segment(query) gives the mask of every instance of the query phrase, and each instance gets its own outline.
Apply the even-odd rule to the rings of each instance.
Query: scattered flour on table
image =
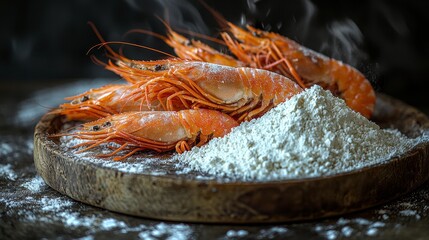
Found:
[[[243,180],[270,180],[328,175],[360,168],[387,160],[393,156],[401,154],[415,145],[417,140],[409,139],[396,130],[384,130],[374,123],[348,108],[343,100],[333,96],[330,92],[324,90],[318,86],[313,86],[274,108],[258,119],[243,123],[223,138],[216,138],[200,148],[195,147],[190,151],[177,155],[179,162],[185,166],[184,172],[193,170],[204,172],[218,176],[232,177]]]
[[[124,238],[132,236],[137,239],[195,239],[204,227],[198,224],[191,224],[151,221],[142,219],[141,222],[129,222],[127,217],[103,211],[95,211],[90,207],[60,195],[45,187],[41,187],[41,191],[28,191],[20,186],[31,183],[38,186],[39,176],[25,179],[24,184],[16,183],[17,191],[23,191],[19,194],[10,194],[0,191],[0,209],[3,215],[13,219],[17,219],[22,222],[27,222],[34,226],[53,224],[57,227],[59,222],[69,231],[80,231],[83,235],[82,240],[98,239],[99,234],[108,232],[117,238],[123,234]],[[372,210],[371,214],[366,213],[323,220],[317,223],[301,223],[282,225],[255,226],[255,228],[234,226],[227,228],[220,226],[218,227],[224,230],[216,231],[219,239],[286,239],[290,236],[301,233],[304,229],[308,229],[310,234],[316,234],[324,239],[342,239],[350,237],[355,238],[382,237],[388,228],[398,230],[406,226],[407,222],[416,221],[420,219],[426,219],[429,215],[429,208],[427,204],[429,193],[427,189],[413,193],[405,198]]]
[[[26,182],[20,185],[20,186],[25,188],[29,190],[33,193],[41,192],[40,191],[41,189],[47,186],[43,180],[38,174],[37,176]]]
[[[364,238],[378,236],[382,236],[386,229],[400,229],[404,226],[397,222],[405,222],[397,220],[398,218],[407,219],[410,221],[418,221],[419,219],[428,217],[429,209],[424,207],[427,203],[426,202],[427,192],[423,191],[413,193],[405,199],[385,205],[380,209],[374,211],[374,217],[369,218],[357,217],[353,218],[343,217],[338,218],[336,221],[328,220],[315,226],[313,230],[322,236],[327,239],[343,239],[349,237],[360,238]]]
[[[261,230],[260,231],[257,236],[258,239],[271,239],[275,237],[275,236],[279,236],[284,234],[288,232],[289,231],[286,227],[280,226],[276,226]]]
[[[0,177],[3,177],[10,180],[15,180],[17,179],[17,175],[13,169],[11,164],[0,164]]]
[[[243,237],[247,235],[248,235],[248,231],[244,230],[229,230],[226,232],[226,236],[231,238],[234,237]]]
[[[9,154],[13,153],[13,148],[9,143],[5,142],[1,142],[0,147],[0,156],[5,156]]]
[[[0,195],[0,205],[5,203],[5,214],[12,216],[19,217],[20,221],[30,222],[35,224],[40,223],[48,224],[61,222],[66,228],[77,229],[86,229],[83,233],[90,234],[82,239],[93,239],[91,235],[108,231],[113,231],[124,234],[127,233],[135,233],[140,239],[174,239],[181,240],[190,239],[193,233],[192,229],[189,225],[172,223],[156,222],[149,224],[139,224],[132,226],[123,221],[113,218],[103,218],[103,213],[91,214],[83,214],[75,210],[79,203],[62,196],[58,197],[48,196],[39,197],[33,196],[28,196],[23,198],[8,199]]]

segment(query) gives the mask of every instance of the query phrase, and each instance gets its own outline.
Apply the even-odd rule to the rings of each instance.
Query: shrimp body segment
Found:
[[[372,115],[375,103],[375,93],[370,83],[363,74],[351,66],[330,58],[306,48],[302,46],[290,39],[275,33],[267,32],[248,26],[247,31],[236,26],[231,23],[228,23],[230,34],[222,32],[222,36],[231,51],[238,59],[252,67],[262,68],[277,72],[294,79],[302,87],[308,87],[317,84],[330,91],[335,95],[344,99],[349,107],[368,118]]]
[[[182,153],[194,146],[200,146],[204,144],[214,137],[221,137],[230,132],[232,128],[238,126],[237,122],[227,115],[217,111],[205,109],[200,109],[196,110],[166,111],[154,111],[128,112],[114,115],[91,122],[83,124],[82,128],[78,131],[73,133],[58,134],[55,136],[73,136],[86,141],[74,147],[86,147],[79,152],[83,152],[98,146],[104,143],[113,142],[121,145],[110,153],[103,155],[99,157],[108,157],[118,155],[113,160],[121,160],[128,157],[141,150],[154,150],[160,152],[165,152],[175,149],[178,153]],[[121,157],[119,153],[124,150],[129,152]]]
[[[276,73],[260,69],[240,67],[232,67],[204,62],[194,61],[189,61],[178,59],[170,60],[148,61],[134,61],[134,66],[143,69],[138,75],[152,74],[146,69],[153,69],[153,65],[157,65],[162,70],[156,71],[151,75],[162,76],[149,80],[145,80],[144,89],[144,94],[155,96],[165,105],[167,110],[174,110],[174,105],[171,101],[179,102],[188,108],[206,108],[218,110],[228,114],[239,121],[248,120],[260,116],[273,107],[284,101],[303,90],[297,84],[288,78]],[[165,88],[157,88],[153,86],[165,85]],[[168,91],[164,89],[174,89],[174,91]]]
[[[66,98],[69,102],[60,105],[58,109],[51,111],[51,114],[57,114],[64,115],[69,120],[76,120],[89,121],[115,114],[123,112],[132,111],[159,110],[164,110],[156,99],[152,99],[149,104],[145,96],[140,96],[140,98],[134,98],[133,93],[139,88],[140,84],[131,85],[127,84],[111,84],[99,88],[91,89],[81,94]]]

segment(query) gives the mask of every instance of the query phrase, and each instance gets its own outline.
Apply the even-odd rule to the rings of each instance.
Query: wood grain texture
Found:
[[[48,134],[58,131],[62,124],[60,117],[46,114],[35,128],[34,143],[34,158],[36,169],[48,185],[54,189],[74,199],[91,205],[126,214],[164,220],[221,223],[264,223],[294,221],[313,219],[343,214],[368,208],[388,201],[404,194],[418,187],[429,178],[429,143],[422,143],[405,154],[380,164],[349,172],[323,177],[265,182],[222,182],[211,180],[199,180],[180,175],[155,175],[131,173],[102,167],[90,162],[81,161],[68,157],[54,140],[48,138]],[[373,120],[381,126],[396,128],[408,136],[415,137],[429,133],[429,119],[417,110],[399,101],[384,95],[378,95]]]

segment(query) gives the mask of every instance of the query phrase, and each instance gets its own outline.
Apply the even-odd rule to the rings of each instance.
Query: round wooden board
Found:
[[[36,169],[47,184],[56,190],[74,199],[91,205],[126,214],[164,220],[221,223],[263,223],[307,220],[343,214],[371,207],[383,203],[406,193],[416,188],[429,178],[429,143],[425,142],[418,145],[407,153],[379,164],[353,171],[324,177],[263,182],[228,182],[216,180],[199,179],[194,176],[168,174],[164,175],[132,172],[108,167],[101,164],[72,157],[60,147],[58,141],[48,138],[49,134],[58,131],[62,124],[61,119],[53,115],[45,115],[36,127],[34,139],[34,158]],[[381,126],[397,128],[409,137],[415,137],[429,133],[429,119],[417,110],[399,101],[379,94],[373,120]],[[139,157],[152,158],[153,154],[142,153]]]

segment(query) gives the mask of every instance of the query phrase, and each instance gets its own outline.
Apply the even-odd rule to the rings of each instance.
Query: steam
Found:
[[[12,56],[14,56],[15,60],[20,61],[24,61],[30,57],[33,50],[34,44],[34,42],[29,38],[17,38],[15,37],[11,39],[11,43],[12,51],[13,52]]]
[[[133,10],[140,11],[141,9],[141,8],[136,1],[137,0],[125,0],[125,1]]]
[[[400,35],[404,36],[409,34],[409,29],[406,23],[402,13],[399,12],[387,5],[382,2],[379,2],[380,6],[378,8],[381,14],[386,20],[392,28],[394,31]]]
[[[319,10],[315,4],[310,0],[305,0],[298,2],[297,10],[289,9],[295,16],[294,18],[295,24],[290,25],[285,17],[282,21],[274,23],[263,20],[268,18],[273,9],[267,2],[259,0],[245,0],[245,7],[239,16],[238,23],[241,27],[248,24],[253,25],[255,20],[259,19],[261,27],[266,31],[272,31],[273,27],[279,29],[286,23],[287,31],[291,29],[296,29],[295,33],[287,37],[294,39],[300,39],[300,43],[306,45],[313,45],[314,50],[323,52],[332,57],[338,59],[355,66],[368,56],[361,48],[363,43],[363,35],[356,23],[350,19],[336,19],[327,21],[323,24],[318,17]],[[169,23],[175,29],[184,29],[195,32],[208,35],[212,33],[203,19],[210,20],[210,15],[203,18],[202,13],[206,12],[199,4],[186,0],[153,0],[152,9],[152,14],[159,16]],[[127,4],[133,9],[137,11],[145,11],[145,8],[136,0],[126,0]],[[385,16],[394,21],[393,14],[392,17]],[[403,27],[400,27],[398,31],[403,31]]]
[[[362,33],[358,27],[355,22],[350,19],[344,19],[346,20],[333,21],[327,26],[327,30],[330,35],[326,42],[323,43],[321,48],[326,50],[326,48],[330,49],[330,56],[333,58],[342,60],[349,64],[354,65],[354,66],[367,56],[365,52],[360,48],[363,42],[363,37]]]
[[[245,14],[241,14],[240,19],[240,26],[245,26],[245,25],[250,23],[248,21]]]
[[[245,10],[241,15],[240,23],[239,25],[243,27],[247,25],[253,25],[255,21],[255,18],[265,18],[269,16],[271,12],[271,6],[263,6],[264,2],[261,1],[263,0],[246,0],[246,6]],[[270,31],[272,27],[270,24],[264,24],[262,21],[262,28],[267,31]]]
[[[308,37],[308,33],[312,23],[312,21],[317,11],[317,9],[315,5],[309,0],[304,0],[303,3],[304,9],[304,13],[302,19],[298,24],[297,28],[300,29],[301,33],[300,35],[305,39]]]
[[[258,10],[256,4],[259,0],[247,0],[247,5],[248,9],[251,14],[257,14],[258,12]]]
[[[151,0],[147,1],[129,0],[125,0],[125,1],[131,9],[137,12],[144,12],[144,14],[148,16],[150,21],[155,26],[144,26],[149,28],[158,29],[156,28],[165,29],[160,21],[155,18],[158,17],[167,22],[171,27],[180,29],[184,29],[203,34],[209,34],[209,29],[205,23],[204,20],[196,6],[187,0]]]
[[[186,0],[177,0],[173,1],[169,0],[158,0],[158,3],[163,11],[162,17],[174,28],[186,29],[191,31],[196,32],[203,34],[209,34],[209,29],[205,23],[198,9],[192,4]]]

